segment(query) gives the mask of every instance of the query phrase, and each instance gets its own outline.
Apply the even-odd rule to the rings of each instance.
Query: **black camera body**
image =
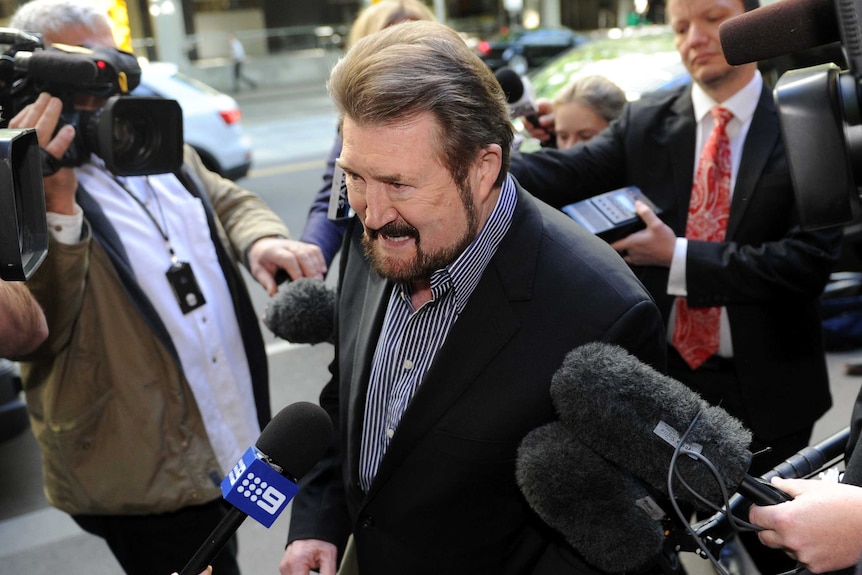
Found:
[[[63,166],[73,167],[89,162],[92,153],[99,156],[111,172],[120,176],[136,176],[178,171],[182,163],[183,133],[181,108],[175,100],[135,97],[128,95],[140,83],[141,71],[134,54],[104,47],[88,48],[55,44],[45,49],[40,35],[0,27],[0,44],[8,47],[0,58],[0,279],[7,281],[28,280],[45,258],[49,247],[42,179]],[[73,125],[76,133],[74,141],[62,158],[53,158],[39,148],[35,130],[8,129],[8,122],[25,107],[35,101],[41,92],[47,92],[64,102],[58,128],[66,124]]]
[[[9,47],[0,58],[0,105],[2,109],[1,127],[5,127],[11,118],[38,97],[40,92],[47,92],[64,102],[60,123],[72,125],[76,131],[76,137],[69,149],[53,166],[42,166],[47,175],[61,166],[78,166],[88,161],[92,152],[103,159],[108,170],[119,176],[134,176],[177,171],[182,163],[182,113],[177,101],[155,98],[134,97],[128,94],[140,83],[141,69],[134,54],[107,47],[81,47],[56,44],[44,49],[40,35],[0,27],[0,43]],[[98,106],[88,106],[88,102],[98,102]]]
[[[23,281],[29,279],[46,257],[48,246],[48,237],[42,181],[40,155],[35,129],[1,129],[0,134],[0,279],[7,281]]]
[[[840,57],[810,67],[787,70],[776,82],[773,93],[798,206],[800,226],[806,230],[833,227],[858,221],[862,215],[860,188],[862,184],[862,0],[781,0],[724,21],[719,28],[723,53],[730,64],[736,65],[804,52],[820,46],[831,46],[840,41]]]

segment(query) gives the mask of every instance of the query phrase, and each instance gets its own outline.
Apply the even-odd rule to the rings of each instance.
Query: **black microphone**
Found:
[[[727,62],[733,66],[763,60],[812,48],[841,40],[834,0],[782,0],[749,11],[724,21],[719,27],[720,42]]]
[[[20,51],[14,55],[14,65],[16,70],[25,72],[32,78],[59,84],[84,85],[93,84],[99,77],[100,72],[95,61],[80,54],[67,52],[55,49],[47,49],[30,52]]]
[[[334,339],[336,291],[321,280],[308,278],[301,278],[282,287],[267,307],[263,321],[273,334],[292,343],[313,344],[327,342],[332,343]]]
[[[272,524],[298,490],[296,483],[322,456],[332,441],[333,427],[329,415],[318,405],[307,402],[296,402],[285,407],[266,425],[258,439],[226,477],[221,486],[224,499],[234,505],[178,575],[196,575],[209,566],[249,514],[267,527]]]
[[[509,67],[501,67],[495,73],[495,77],[505,93],[511,118],[524,117],[534,126],[539,127],[538,111],[533,94],[532,85],[526,77],[522,77]]]
[[[516,480],[529,505],[545,523],[556,530],[591,564],[609,573],[637,572],[657,559],[662,553],[665,536],[662,520],[666,515],[645,486],[630,473],[614,465],[585,445],[560,422],[553,422],[532,430],[520,443],[516,464]]]
[[[551,398],[558,413],[571,432],[592,449],[620,467],[629,471],[661,494],[702,508],[706,505],[701,498],[714,502],[724,501],[722,485],[739,492],[751,501],[763,505],[789,500],[788,496],[764,480],[749,476],[751,434],[739,421],[720,408],[711,405],[681,383],[658,372],[618,346],[602,343],[589,343],[570,352],[552,379]],[[679,476],[689,487],[670,493],[667,476],[673,460]],[[675,457],[675,451],[684,435],[683,456]]]

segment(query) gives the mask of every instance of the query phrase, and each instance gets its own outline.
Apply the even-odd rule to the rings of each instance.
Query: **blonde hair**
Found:
[[[350,30],[348,38],[348,49],[361,39],[366,36],[384,29],[394,24],[406,21],[436,21],[435,15],[426,5],[419,0],[382,0],[363,9],[356,18]]]
[[[554,106],[575,102],[587,105],[608,123],[620,116],[626,101],[625,93],[614,83],[603,76],[591,75],[574,79],[558,91],[554,99]]]

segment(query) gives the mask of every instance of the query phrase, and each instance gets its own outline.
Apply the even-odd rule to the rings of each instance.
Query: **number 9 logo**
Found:
[[[257,505],[270,514],[274,516],[286,499],[285,495],[271,486],[268,486],[257,501]]]

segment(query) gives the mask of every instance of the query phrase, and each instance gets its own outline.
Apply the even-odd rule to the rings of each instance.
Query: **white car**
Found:
[[[141,64],[142,72],[140,85],[131,93],[136,96],[156,96],[176,100],[182,108],[184,140],[196,150],[207,167],[227,178],[234,180],[244,177],[249,171],[252,161],[252,139],[244,132],[241,121],[241,111],[235,99],[190,76],[180,72],[175,64],[162,62],[150,62]]]

